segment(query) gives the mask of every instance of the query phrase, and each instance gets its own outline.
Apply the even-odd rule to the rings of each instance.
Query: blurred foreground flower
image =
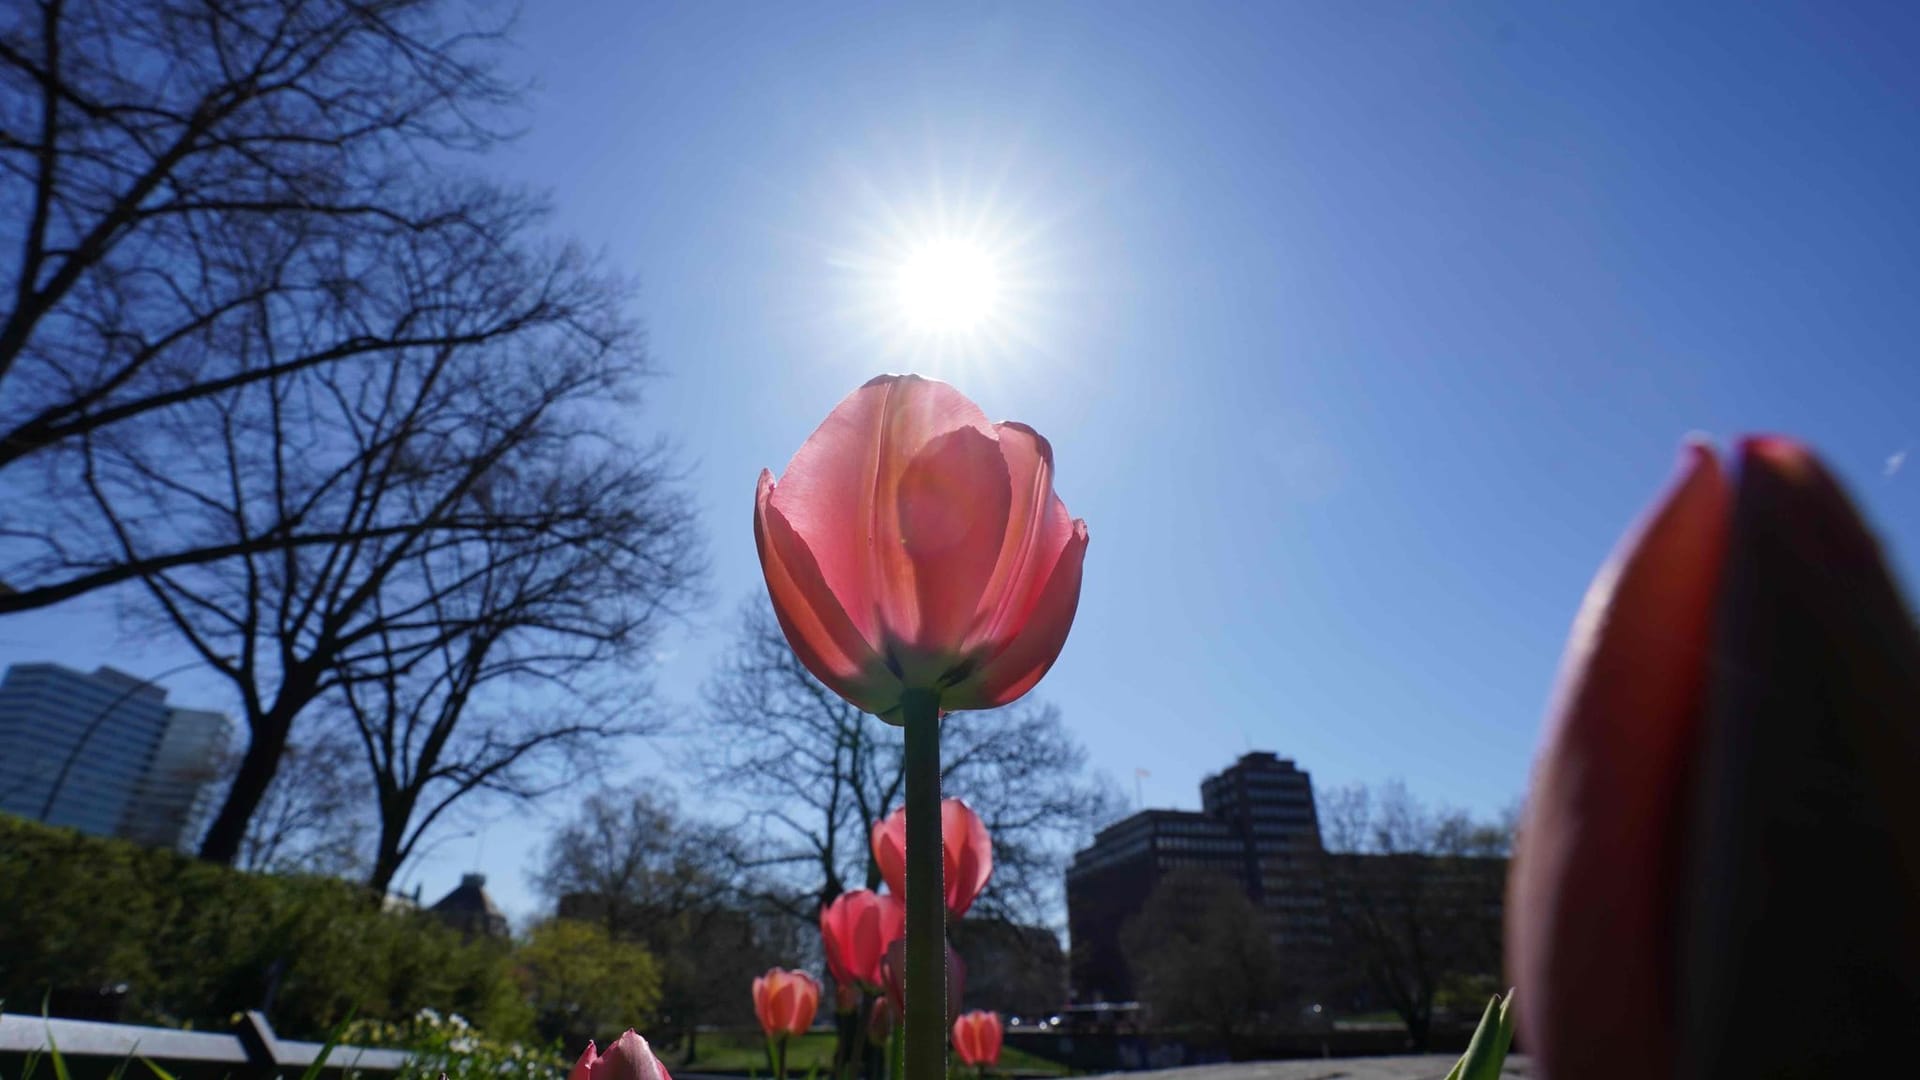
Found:
[[[587,1047],[570,1072],[569,1080],[672,1080],[667,1070],[659,1061],[646,1041],[630,1028],[613,1043],[604,1055],[598,1054],[593,1042],[589,1041]]]
[[[887,997],[883,995],[875,999],[872,1009],[867,1019],[867,1038],[873,1045],[885,1045],[891,1035],[896,1016]]]
[[[918,690],[933,695],[942,711],[991,708],[1009,703],[1033,688],[1061,651],[1077,606],[1087,534],[1085,522],[1072,519],[1052,487],[1052,451],[1047,441],[1022,423],[990,424],[978,407],[947,384],[908,375],[876,377],[842,401],[798,451],[776,485],[771,471],[762,471],[756,498],[755,533],[763,570],[778,619],[798,657],[817,678],[858,707],[900,725],[903,691]]]
[[[829,970],[836,982],[857,984],[868,990],[879,990],[884,984],[882,965],[888,947],[904,936],[905,909],[897,897],[857,888],[844,893],[821,909],[820,921],[824,951]]]
[[[985,886],[992,870],[991,844],[987,829],[976,813],[962,799],[946,798],[941,803],[944,898],[948,914],[956,920],[963,916]],[[906,811],[904,805],[871,828],[871,844],[873,856],[888,887],[896,895],[904,895],[906,875]]]
[[[862,998],[861,988],[856,981],[835,976],[835,1012],[839,1014],[858,1012]]]
[[[1574,626],[1556,705],[1532,782],[1507,901],[1507,954],[1520,992],[1523,1041],[1550,1080],[1633,1075],[1650,1079],[1868,1075],[1910,1055],[1920,996],[1920,636],[1874,541],[1841,490],[1807,449],[1781,438],[1747,440],[1730,478],[1707,447],[1690,447],[1676,483],[1600,574]]]
[[[1003,1035],[1001,1018],[997,1012],[974,1010],[961,1015],[953,1022],[952,1035],[954,1050],[962,1063],[981,1068],[998,1064]]]

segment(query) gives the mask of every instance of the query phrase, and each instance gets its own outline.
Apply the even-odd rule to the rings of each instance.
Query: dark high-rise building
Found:
[[[1140,910],[1163,875],[1182,867],[1215,872],[1239,882],[1266,917],[1270,936],[1292,970],[1308,978],[1324,964],[1330,938],[1324,893],[1318,873],[1321,840],[1309,774],[1272,752],[1244,754],[1233,766],[1202,781],[1202,811],[1143,810],[1099,832],[1092,846],[1077,853],[1067,875],[1072,990],[1077,1001],[1115,1001],[1132,999],[1135,989],[1119,943],[1122,926]]]

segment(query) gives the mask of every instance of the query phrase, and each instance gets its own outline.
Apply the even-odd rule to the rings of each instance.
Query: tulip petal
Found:
[[[1555,1080],[1617,1076],[1625,1061],[1637,1076],[1665,1080],[1674,1033],[1672,901],[1682,838],[1673,826],[1685,773],[1698,742],[1703,683],[1713,624],[1715,589],[1726,541],[1729,499],[1726,481],[1710,449],[1692,446],[1672,489],[1602,571],[1584,601],[1569,642],[1561,686],[1534,776],[1506,902],[1507,953],[1522,1000],[1518,1010],[1526,1045]]]
[[[896,627],[911,625],[913,635],[900,660],[907,686],[932,687],[961,659],[961,647],[973,629],[1008,530],[1010,492],[1007,465],[995,438],[967,426],[931,440],[911,461],[901,476],[897,492],[899,547],[907,558],[891,572],[906,571],[910,580],[889,582],[887,593],[915,600],[914,612],[898,611]]]
[[[1074,532],[1074,522],[1052,488],[1053,460],[1051,444],[1030,427],[1013,421],[996,424],[999,449],[1005,461],[1011,486],[1010,513],[993,580],[983,596],[984,607],[973,637],[967,643],[968,651],[993,643],[1002,643],[1019,629],[1038,601],[1047,576]]]
[[[1743,445],[1716,635],[1715,678],[1702,755],[1696,769],[1694,831],[1680,927],[1681,1075],[1705,1077],[1890,1075],[1909,1063],[1920,998],[1920,730],[1920,635],[1872,536],[1834,480],[1808,451],[1784,439],[1766,437]]]
[[[961,919],[984,888],[991,874],[992,866],[990,836],[982,820],[963,800],[950,798],[942,801],[944,872],[947,906],[952,919]]]
[[[900,610],[914,597],[910,589],[888,589],[884,582],[906,577],[894,497],[903,474],[918,453],[933,439],[967,426],[989,436],[992,429],[978,407],[946,383],[910,376],[878,376],[842,400],[800,448],[781,477],[772,499],[811,551],[825,583],[866,641],[878,643],[887,628],[904,640],[912,635],[911,612]]]
[[[804,666],[817,678],[867,712],[883,713],[897,706],[898,682],[853,622],[833,590],[827,586],[810,549],[772,499],[777,490],[768,471],[762,472],[756,497],[755,534],[763,571],[777,618],[789,642]]]
[[[1072,536],[1053,564],[1036,602],[1011,641],[1004,644],[1001,651],[981,665],[973,677],[942,697],[943,706],[951,710],[994,708],[1013,702],[1035,686],[1057,659],[1070,630],[1077,609],[1088,534],[1084,520],[1074,520]]]
[[[874,824],[870,836],[872,853],[882,877],[892,895],[904,897],[905,893],[905,823],[904,808],[900,808]]]
[[[628,1029],[607,1050],[593,1068],[594,1080],[668,1080],[666,1072],[645,1040],[632,1029]]]
[[[569,1080],[588,1080],[592,1073],[593,1067],[599,1056],[594,1042],[590,1038],[582,1055],[578,1058],[569,1075]]]

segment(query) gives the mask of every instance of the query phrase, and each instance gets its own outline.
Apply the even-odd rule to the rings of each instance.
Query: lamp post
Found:
[[[92,738],[112,713],[137,693],[154,685],[161,679],[201,666],[202,661],[194,660],[174,667],[138,682],[121,693],[90,720],[74,746],[67,755],[55,777],[39,815],[39,821],[47,822],[62,790],[74,766]]]

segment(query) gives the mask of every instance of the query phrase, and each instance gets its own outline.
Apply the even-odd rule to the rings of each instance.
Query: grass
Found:
[[[708,1072],[770,1077],[764,1041],[758,1031],[701,1032],[698,1041],[699,1056],[691,1061],[672,1066],[673,1071]],[[832,1061],[834,1038],[832,1032],[816,1031],[790,1041],[787,1052],[789,1080],[804,1080],[811,1070],[824,1080]],[[1003,1049],[999,1068],[989,1071],[989,1077],[1027,1076],[1038,1077],[1066,1076],[1069,1071],[1062,1065],[1008,1047]],[[974,1070],[956,1066],[956,1077],[970,1078]]]

